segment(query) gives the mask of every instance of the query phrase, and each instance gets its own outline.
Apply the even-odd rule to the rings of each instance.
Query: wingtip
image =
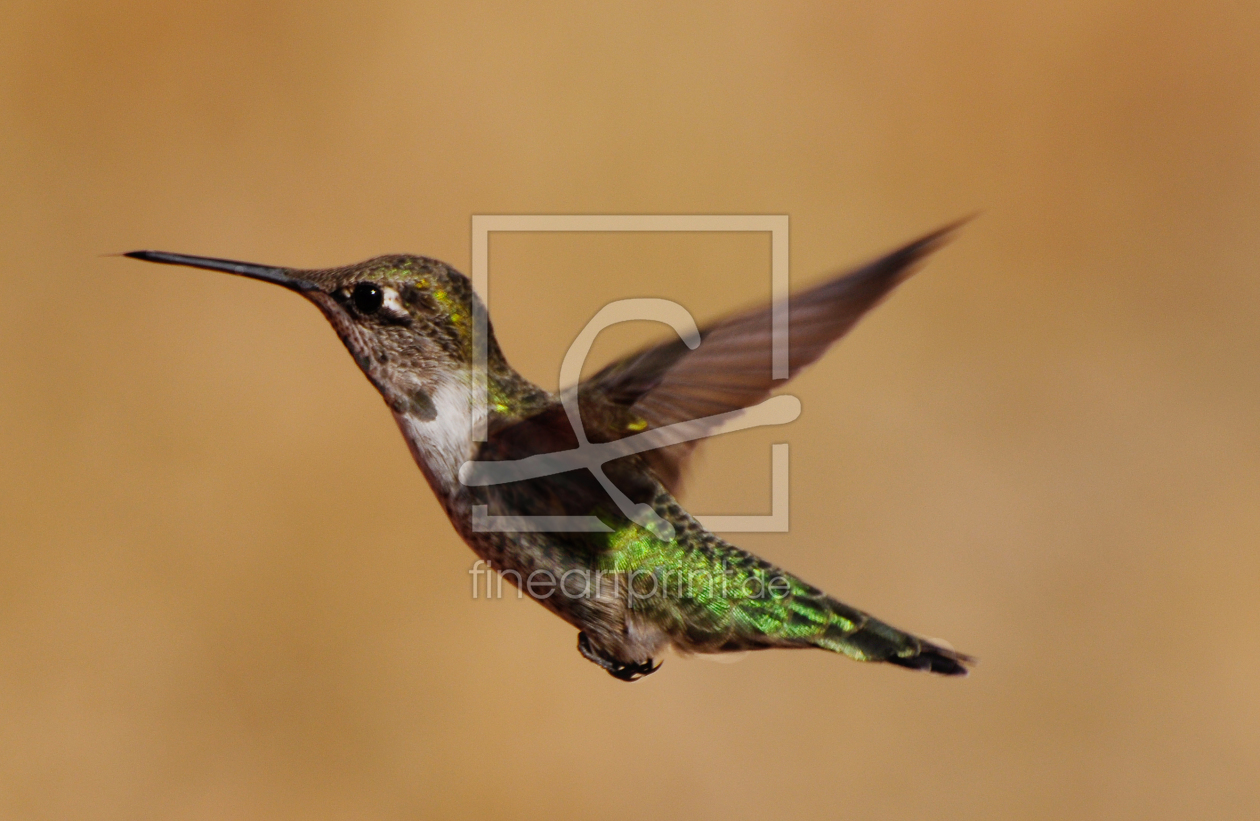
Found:
[[[951,222],[917,239],[907,243],[868,264],[837,282],[849,279],[874,283],[882,283],[880,294],[881,298],[894,286],[908,279],[922,267],[928,257],[953,239],[962,228],[979,214],[975,213]]]
[[[935,251],[955,238],[962,228],[980,216],[981,212],[977,211],[949,223],[931,232],[907,246],[906,250],[910,251],[919,257],[924,256]]]

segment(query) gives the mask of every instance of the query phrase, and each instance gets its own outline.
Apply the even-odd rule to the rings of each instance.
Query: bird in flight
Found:
[[[678,503],[685,466],[698,441],[737,413],[766,401],[774,387],[812,363],[954,234],[957,224],[936,231],[858,268],[791,296],[783,304],[741,312],[625,357],[558,395],[531,383],[508,365],[470,280],[442,261],[413,255],[382,256],[341,268],[301,270],[156,251],[129,252],[135,259],[221,271],[281,285],[316,304],[393,414],[412,455],[460,536],[488,566],[577,629],[580,654],[620,680],[633,681],[655,671],[664,650],[701,654],[772,648],[821,648],[853,658],[952,676],[965,675],[974,659],[938,642],[897,629],[713,534]],[[776,312],[789,321],[786,370],[772,362]],[[605,449],[597,467],[580,458],[594,448]]]

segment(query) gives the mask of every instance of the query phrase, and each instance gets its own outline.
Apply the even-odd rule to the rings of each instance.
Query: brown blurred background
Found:
[[[1260,13],[1251,3],[1035,2],[494,6],[405,2],[12,2],[0,33],[0,254],[5,308],[0,339],[0,817],[17,819],[820,818],[1255,818],[1259,812],[1260,375]],[[333,266],[388,252],[428,253],[468,270],[472,213],[789,213],[793,285],[800,286],[979,208],[984,214],[793,389],[805,411],[790,428],[743,433],[706,445],[687,499],[697,513],[768,513],[770,443],[791,442],[791,533],[736,538],[850,602],[982,657],[971,679],[950,681],[813,653],[756,653],[731,666],[670,658],[659,675],[629,687],[579,657],[573,629],[529,601],[470,599],[471,552],[453,535],[379,399],[316,311],[292,294],[254,282],[101,255],[148,247],[291,266]],[[495,236],[491,269],[493,317],[507,354],[524,373],[554,388],[563,350],[600,305],[628,295],[678,298],[703,320],[767,297],[767,236]],[[604,335],[597,361],[660,333],[637,325]]]

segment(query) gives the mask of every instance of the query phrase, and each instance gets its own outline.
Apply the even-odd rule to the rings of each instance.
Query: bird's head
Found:
[[[459,466],[475,452],[473,434],[485,413],[507,416],[545,398],[545,393],[519,376],[508,366],[496,342],[487,317],[483,326],[486,342],[486,401],[474,401],[474,328],[484,310],[467,277],[440,261],[412,255],[383,256],[341,268],[302,270],[155,251],[135,251],[124,256],[148,261],[221,271],[276,284],[303,295],[324,313],[358,364],[389,405],[415,456],[439,496],[454,489]]]
[[[358,364],[396,413],[407,413],[427,422],[435,415],[435,394],[454,381],[467,381],[473,358],[474,311],[482,309],[467,277],[439,260],[409,255],[381,256],[347,267],[312,270],[293,269],[155,251],[135,251],[125,255],[142,260],[221,271],[277,284],[296,292],[313,302],[326,316]],[[499,364],[501,355],[486,324],[491,368]]]

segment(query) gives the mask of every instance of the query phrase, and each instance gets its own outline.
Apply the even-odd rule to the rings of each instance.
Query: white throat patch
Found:
[[[474,410],[471,387],[464,379],[454,378],[441,383],[430,395],[434,416],[427,421],[412,411],[395,412],[395,417],[418,462],[446,487],[459,484],[458,473],[460,466],[474,455],[471,435]]]

